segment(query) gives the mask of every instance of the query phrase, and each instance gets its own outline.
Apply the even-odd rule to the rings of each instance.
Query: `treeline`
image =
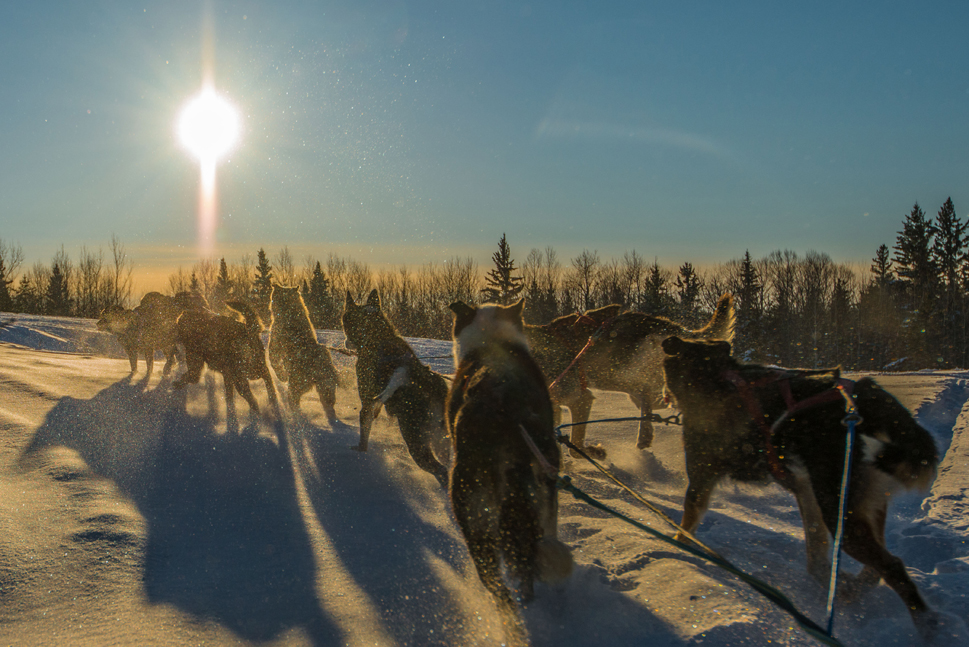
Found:
[[[82,247],[75,262],[63,247],[54,254],[50,266],[38,261],[29,267],[24,267],[24,255],[21,246],[0,240],[0,311],[59,316],[95,318],[106,308],[115,304],[125,306],[131,302],[133,286],[132,278],[133,264],[120,240],[112,235],[107,256],[101,248],[94,250]]]
[[[748,254],[713,267],[699,268],[688,261],[671,270],[630,251],[618,259],[603,259],[594,251],[585,250],[564,262],[553,248],[532,249],[518,264],[504,234],[485,273],[472,258],[453,258],[445,262],[374,270],[364,263],[330,254],[324,261],[310,256],[297,263],[286,246],[270,258],[263,249],[234,263],[206,260],[171,274],[167,292],[192,291],[203,294],[217,311],[229,299],[248,299],[268,323],[271,284],[299,285],[316,327],[338,330],[346,292],[359,301],[373,288],[379,289],[385,313],[405,336],[449,339],[452,317],[447,305],[459,299],[471,303],[527,298],[526,321],[541,324],[561,315],[619,302],[626,308],[670,318],[696,328],[708,321],[717,300],[725,291],[734,294],[738,318],[734,353],[749,360],[804,367],[838,365],[859,370],[969,367],[969,224],[957,216],[950,198],[932,221],[917,204],[903,221],[894,246],[880,245],[869,268],[835,262],[823,252],[778,250],[758,259]],[[77,264],[61,248],[49,266],[39,262],[15,278],[24,260],[19,248],[0,241],[0,311],[93,317],[111,304],[131,305],[131,264],[119,240],[112,238],[109,256],[82,248]]]

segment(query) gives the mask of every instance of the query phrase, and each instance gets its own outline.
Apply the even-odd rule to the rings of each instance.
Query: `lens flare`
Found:
[[[224,98],[218,95],[210,85],[205,85],[200,93],[188,101],[182,111],[177,124],[178,137],[184,147],[199,159],[201,170],[201,181],[199,201],[199,245],[202,256],[209,256],[213,253],[217,218],[216,181],[216,161],[231,150],[238,141],[241,128],[241,120],[238,110]]]

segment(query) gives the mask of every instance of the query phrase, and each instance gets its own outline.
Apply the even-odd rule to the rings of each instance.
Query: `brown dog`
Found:
[[[152,374],[155,353],[159,350],[163,351],[166,357],[163,374],[167,376],[175,363],[177,352],[175,336],[175,324],[179,314],[186,310],[198,310],[208,308],[202,295],[183,292],[170,297],[157,292],[149,292],[143,297],[139,306],[131,310],[115,305],[104,310],[97,324],[98,329],[114,333],[118,338],[128,357],[132,373],[136,373],[138,352],[144,354],[146,366],[146,378]]]
[[[447,454],[444,406],[448,391],[445,379],[422,363],[408,344],[397,332],[382,311],[378,291],[373,289],[364,305],[357,305],[348,291],[342,321],[348,348],[356,351],[357,388],[361,403],[359,418],[361,434],[357,451],[367,451],[371,426],[384,404],[389,414],[397,418],[402,437],[417,466],[435,476],[444,488],[448,484],[448,472],[442,461]]]
[[[726,293],[719,300],[711,320],[702,329],[692,330],[670,320],[637,312],[620,313],[620,306],[615,304],[584,313],[568,315],[543,326],[525,326],[525,332],[536,358],[550,383],[562,374],[593,334],[599,336],[571,369],[563,375],[551,392],[554,402],[569,407],[573,423],[585,423],[589,418],[594,397],[590,389],[624,392],[640,410],[641,417],[646,418],[654,408],[662,408],[662,364],[664,355],[660,346],[664,338],[674,335],[690,339],[720,339],[732,342],[735,317],[732,296]],[[585,446],[586,424],[579,424],[571,428],[571,442],[596,458],[604,457],[605,453],[601,446]],[[640,421],[637,448],[644,449],[650,447],[653,439],[653,425],[648,419]]]
[[[295,411],[299,409],[300,399],[310,388],[315,388],[330,424],[336,421],[335,405],[338,380],[337,373],[327,347],[319,344],[309,314],[298,287],[286,287],[273,284],[270,303],[271,321],[268,351],[270,362],[279,379],[289,383],[288,396],[291,409]]]
[[[259,414],[259,407],[249,385],[249,380],[263,379],[277,421],[281,420],[278,397],[267,363],[265,350],[260,337],[261,323],[258,316],[248,304],[240,301],[230,301],[225,304],[230,308],[242,314],[245,322],[223,315],[214,315],[205,311],[189,310],[179,316],[175,327],[177,341],[185,348],[187,371],[174,382],[173,388],[179,389],[190,383],[198,384],[204,365],[223,374],[227,412],[234,419],[234,410],[233,390],[237,391],[248,403],[252,413]]]
[[[525,603],[533,597],[533,581],[563,579],[569,576],[573,563],[569,548],[557,539],[558,498],[555,480],[560,466],[560,454],[554,435],[552,406],[542,371],[531,356],[523,329],[522,312],[524,300],[512,306],[486,305],[475,309],[459,301],[450,306],[455,315],[453,333],[457,371],[448,396],[447,417],[453,445],[453,463],[450,475],[450,494],[453,510],[482,583],[494,596],[514,636],[523,637],[524,631],[512,592],[501,573],[502,562],[516,582],[519,594]]]
[[[665,382],[682,413],[688,487],[684,503],[683,528],[692,533],[700,523],[716,483],[725,478],[751,482],[767,482],[769,476],[795,495],[804,524],[808,571],[817,581],[828,582],[828,535],[837,525],[847,428],[841,423],[845,416],[845,401],[837,387],[852,391],[851,398],[863,420],[858,426],[848,493],[844,539],[844,551],[865,566],[848,588],[854,596],[883,579],[905,601],[920,632],[930,631],[935,618],[908,575],[902,562],[885,549],[884,531],[889,497],[898,488],[927,488],[935,476],[938,459],[933,438],[898,401],[868,377],[855,383],[840,379],[839,370],[792,371],[739,362],[730,356],[730,344],[723,342],[685,341],[673,336],[663,342]]]

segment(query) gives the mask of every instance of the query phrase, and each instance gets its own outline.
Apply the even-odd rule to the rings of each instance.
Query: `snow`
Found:
[[[93,321],[17,315],[15,322],[0,330],[0,643],[22,645],[266,645],[500,645],[504,636],[492,600],[479,583],[440,486],[410,460],[395,425],[382,416],[375,426],[368,454],[356,453],[358,403],[350,356],[333,353],[344,383],[338,393],[339,424],[329,426],[317,400],[303,397],[303,418],[288,415],[289,455],[279,451],[271,423],[251,418],[239,434],[227,433],[219,375],[176,394],[169,378],[129,374],[123,351],[111,335],[97,331]],[[524,615],[534,645],[815,645],[788,616],[731,576],[562,493],[559,535],[572,547],[578,566],[568,583],[540,588]],[[930,493],[899,496],[891,509],[886,532],[888,548],[901,557],[933,608],[969,621],[969,373],[958,371],[878,374],[877,378],[928,427],[945,455]],[[779,588],[806,614],[823,624],[825,592],[807,576],[800,518],[793,498],[777,486],[763,487],[721,485],[698,536],[743,569]],[[682,443],[676,427],[659,425],[651,451],[635,450],[635,421],[590,426],[589,439],[609,449],[608,468],[674,518],[679,519],[685,484]],[[897,595],[883,585],[855,604],[839,606],[834,633],[845,645],[918,645],[911,619]],[[576,486],[610,506],[665,532],[665,524],[587,465],[570,459],[566,468]],[[453,372],[450,342],[410,339],[418,354],[443,373]],[[620,394],[600,392],[593,408],[593,417],[634,416],[637,410]],[[340,347],[343,334],[326,330],[320,341]],[[964,635],[939,638],[938,644],[967,644]],[[267,403],[262,385],[253,384],[261,404]],[[845,557],[847,571],[860,567]],[[954,621],[949,632],[966,631]]]

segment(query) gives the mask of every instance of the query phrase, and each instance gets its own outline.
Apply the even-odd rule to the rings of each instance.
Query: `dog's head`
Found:
[[[396,334],[392,325],[382,311],[378,290],[372,289],[364,305],[357,305],[351,293],[347,291],[344,312],[342,316],[342,324],[346,339],[345,345],[348,349],[353,350],[379,339]]]
[[[718,384],[722,383],[722,375],[725,370],[733,366],[734,361],[731,357],[731,345],[724,341],[687,341],[672,335],[661,343],[666,356],[663,363],[666,393],[673,396],[679,403],[687,402],[695,395],[707,394],[716,389]]]
[[[299,287],[290,287],[279,285],[274,282],[271,284],[270,303],[270,310],[273,320],[292,315],[302,315],[307,309],[300,293]]]
[[[123,332],[133,323],[132,311],[116,304],[104,309],[96,325],[98,330],[115,333]]]
[[[525,302],[522,298],[515,304],[508,306],[489,304],[478,307],[472,307],[461,301],[453,303],[449,306],[454,314],[453,332],[455,364],[460,364],[468,354],[492,344],[509,344],[528,348],[522,314]]]

